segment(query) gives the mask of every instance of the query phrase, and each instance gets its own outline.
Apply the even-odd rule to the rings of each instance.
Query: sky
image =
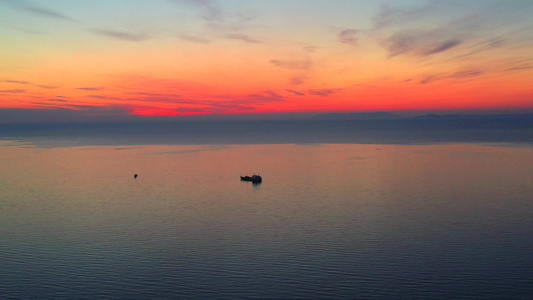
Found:
[[[132,116],[150,116],[173,117],[205,115],[394,111],[533,111],[533,0],[470,1],[462,0],[429,1],[417,0],[277,0],[259,1],[227,0],[109,0],[78,1],[66,0],[0,0],[0,117],[15,119],[20,122],[31,121],[44,115],[57,121],[85,117],[102,117],[118,120]]]

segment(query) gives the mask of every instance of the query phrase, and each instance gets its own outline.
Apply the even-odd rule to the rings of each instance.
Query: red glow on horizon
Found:
[[[183,115],[178,112],[174,110],[169,109],[151,108],[141,108],[135,107],[137,108],[131,108],[130,114],[132,115],[145,116],[174,116]]]

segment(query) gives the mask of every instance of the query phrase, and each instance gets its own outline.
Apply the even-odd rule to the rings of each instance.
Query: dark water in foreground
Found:
[[[500,144],[380,145],[371,144],[171,145],[52,147],[35,147],[31,144],[5,140],[0,143],[0,299],[13,299],[326,299],[523,299],[533,296],[533,147],[511,147]],[[240,181],[238,176],[259,172],[265,181],[258,185]]]

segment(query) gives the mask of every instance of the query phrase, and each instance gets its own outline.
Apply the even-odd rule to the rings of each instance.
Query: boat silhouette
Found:
[[[262,177],[259,175],[255,174],[251,176],[241,176],[241,181],[248,181],[254,183],[261,183],[262,181]]]

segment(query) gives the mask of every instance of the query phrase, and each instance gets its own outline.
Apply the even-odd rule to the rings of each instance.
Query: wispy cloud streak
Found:
[[[382,44],[386,49],[390,56],[395,56],[405,54],[417,56],[429,56],[449,50],[459,45],[462,41],[452,37],[449,33],[441,31],[431,31],[427,32],[423,31],[405,30],[396,33],[383,41]]]
[[[0,90],[0,93],[23,93],[27,91],[23,89],[11,89],[9,90]]]
[[[312,65],[311,61],[307,60],[277,60],[273,59],[273,60],[268,61],[275,66],[288,69],[299,70],[309,70],[312,66]]]
[[[57,86],[43,85],[36,85],[36,86],[46,89],[55,89],[59,88]]]
[[[308,90],[308,92],[310,95],[314,95],[319,96],[326,97],[334,93],[336,93],[342,90],[343,89],[321,89],[319,90]]]
[[[232,33],[234,34],[230,34],[224,35],[225,38],[230,39],[239,40],[248,43],[262,43],[262,42],[254,38],[244,34],[242,34]]]
[[[76,89],[82,90],[93,91],[103,90],[102,89],[104,88],[98,87],[80,87]]]
[[[463,70],[452,73],[448,73],[434,74],[428,75],[422,78],[419,83],[422,84],[429,84],[440,80],[449,79],[463,79],[477,77],[482,75],[485,73],[481,70],[477,69],[471,69],[467,70]]]
[[[381,44],[391,57],[402,55],[425,57],[460,49],[456,54],[457,58],[473,55],[483,51],[506,46],[513,37],[517,37],[519,33],[513,29],[525,19],[533,7],[533,2],[520,0],[510,2],[506,4],[502,1],[460,1],[456,0],[442,1],[433,0],[420,5],[400,7],[392,7],[388,5],[383,5],[379,13],[374,19],[374,27],[371,32],[379,32],[381,36],[388,33],[387,37],[381,39]],[[488,32],[492,32],[492,37],[481,42],[480,41]],[[500,35],[499,39],[495,33]]]
[[[358,41],[357,36],[358,31],[354,29],[344,29],[346,30],[342,30],[339,34],[338,39],[341,43],[352,45],[357,45]]]
[[[22,7],[26,10],[43,16],[55,18],[67,21],[75,22],[75,20],[60,13],[51,10],[35,7]]]
[[[19,0],[15,1],[11,0],[7,0],[6,3],[14,7],[25,11],[33,14],[37,16],[45,17],[60,20],[72,22],[79,22],[72,18],[57,11],[45,8],[32,4],[28,3],[27,1]]]
[[[119,40],[128,41],[138,42],[146,40],[150,38],[149,34],[143,33],[134,33],[114,30],[104,29],[92,29],[91,32],[95,34]]]
[[[298,96],[305,96],[305,94],[294,90],[288,89],[286,89],[284,90]]]
[[[30,83],[26,81],[10,80],[5,80],[5,82],[10,83],[25,84],[30,84]]]

